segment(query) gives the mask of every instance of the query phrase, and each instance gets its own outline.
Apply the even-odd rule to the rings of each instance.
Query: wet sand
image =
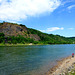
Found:
[[[74,62],[75,64],[75,55],[73,59],[72,56],[69,56],[69,57],[64,58],[59,61],[57,61],[57,65],[51,68],[45,75],[62,75],[62,73],[65,75],[65,74],[69,68],[70,67],[71,67]]]

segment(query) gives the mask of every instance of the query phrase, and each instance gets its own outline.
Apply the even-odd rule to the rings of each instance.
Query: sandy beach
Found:
[[[70,56],[65,58],[64,58],[59,61],[58,62],[57,60],[58,64],[50,69],[46,74],[47,75],[63,75],[61,74],[66,75],[66,72],[69,71],[70,71],[70,67],[72,67],[72,66],[75,62],[75,55],[72,59],[72,56]]]

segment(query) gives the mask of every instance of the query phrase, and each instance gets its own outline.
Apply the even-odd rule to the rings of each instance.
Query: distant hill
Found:
[[[24,25],[20,24],[20,25],[13,23],[3,22],[5,23],[0,23],[0,33],[4,33],[6,37],[11,36],[16,36],[21,35],[27,38],[32,38],[36,41],[39,41],[40,39],[40,37],[39,36],[35,34],[31,34],[31,33],[28,28]]]
[[[49,44],[68,44],[72,43],[70,44],[75,43],[75,37],[67,38],[59,35],[47,34],[37,30],[30,28],[28,28],[24,25],[20,24],[20,25],[14,23],[2,22],[4,23],[0,23],[0,35],[1,33],[0,38],[2,41],[0,41],[0,43],[4,42],[5,43],[11,43],[9,44],[14,43],[31,43],[38,44],[36,43]]]

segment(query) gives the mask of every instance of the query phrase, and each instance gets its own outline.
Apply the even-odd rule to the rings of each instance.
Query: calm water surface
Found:
[[[75,44],[67,44],[65,45],[39,45],[35,46],[37,45],[31,46],[25,46],[21,47],[23,46],[15,47],[0,47],[0,75],[41,75],[48,71],[48,69],[49,69],[55,65],[57,60],[61,60],[59,59],[69,56],[74,52],[75,54]]]

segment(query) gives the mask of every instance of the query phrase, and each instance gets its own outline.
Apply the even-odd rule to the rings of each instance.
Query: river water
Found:
[[[56,65],[57,62],[56,61],[68,56],[69,56],[74,52],[75,54],[75,44],[65,44],[63,45],[39,45],[25,46],[9,47],[0,47],[0,75],[44,75],[49,69],[55,65]]]

